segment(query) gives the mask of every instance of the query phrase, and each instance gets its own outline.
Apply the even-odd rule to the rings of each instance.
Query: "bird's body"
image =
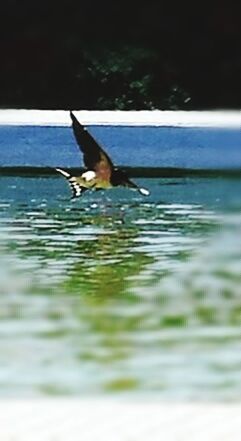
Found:
[[[137,190],[144,195],[148,195],[149,191],[143,188],[138,187],[135,183],[130,180],[125,172],[115,167],[109,157],[99,144],[95,140],[86,129],[75,117],[71,111],[70,113],[74,134],[77,142],[83,154],[86,169],[80,176],[72,176],[67,172],[59,168],[55,169],[67,179],[72,189],[74,198],[81,196],[86,190],[93,190],[108,189],[117,186],[123,186],[132,188]]]

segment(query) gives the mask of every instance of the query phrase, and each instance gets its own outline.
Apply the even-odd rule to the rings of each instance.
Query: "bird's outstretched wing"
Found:
[[[98,177],[104,180],[110,180],[111,175],[114,167],[112,161],[96,141],[90,134],[85,127],[81,124],[79,122],[71,111],[70,114],[72,121],[72,125],[75,137],[78,144],[84,156],[84,163],[87,169],[95,171]]]

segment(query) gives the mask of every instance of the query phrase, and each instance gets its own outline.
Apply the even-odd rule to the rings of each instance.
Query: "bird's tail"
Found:
[[[56,168],[56,171],[63,175],[65,178],[69,180],[71,177],[71,175],[67,172],[62,169],[58,168]]]
[[[71,174],[60,168],[56,168],[56,171],[63,175],[67,180],[71,188],[73,195],[72,194],[72,199],[74,199],[81,196],[86,189],[80,185],[77,181],[76,177],[72,176]]]

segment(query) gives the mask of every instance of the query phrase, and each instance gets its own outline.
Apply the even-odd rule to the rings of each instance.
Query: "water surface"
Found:
[[[62,394],[80,396],[98,395],[155,397],[166,400],[239,400],[241,389],[241,191],[241,179],[136,179],[152,191],[148,199],[130,190],[120,189],[90,194],[75,202],[70,202],[70,193],[65,181],[60,177],[21,177],[1,176],[0,184],[0,396],[34,396]]]

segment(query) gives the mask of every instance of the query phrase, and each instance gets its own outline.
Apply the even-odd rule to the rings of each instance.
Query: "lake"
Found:
[[[27,397],[57,395],[82,396],[148,397],[166,400],[240,400],[241,376],[241,178],[171,178],[135,179],[151,190],[151,196],[146,198],[133,191],[122,189],[86,194],[82,199],[72,202],[66,181],[59,176],[0,176],[0,397]]]

